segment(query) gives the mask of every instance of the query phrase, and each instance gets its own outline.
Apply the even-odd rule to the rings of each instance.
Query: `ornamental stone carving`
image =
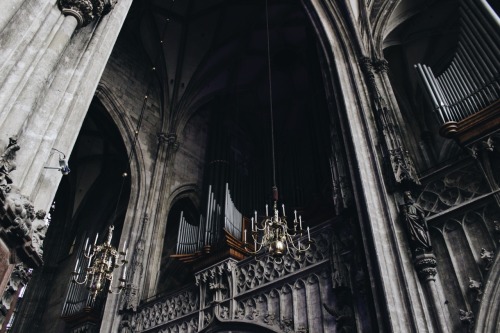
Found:
[[[17,137],[10,137],[8,146],[4,152],[0,157],[0,187],[3,191],[8,192],[10,191],[10,185],[13,182],[10,176],[10,172],[16,169],[15,159],[16,153],[21,147],[17,144]]]
[[[19,257],[31,267],[42,265],[43,243],[46,231],[45,220],[45,211],[40,210],[36,213],[33,205],[27,196],[23,195],[18,188],[13,185],[13,181],[9,173],[17,168],[15,162],[16,153],[20,148],[15,137],[10,137],[8,146],[0,157],[0,227],[0,236],[8,243],[22,245],[17,247]]]
[[[346,324],[335,324],[333,318],[322,320],[329,315],[322,305],[325,301],[336,306],[343,305],[338,294],[332,297],[333,284],[332,279],[333,263],[330,259],[332,252],[332,242],[337,242],[336,238],[332,237],[333,229],[329,226],[314,231],[311,235],[315,243],[305,255],[299,256],[293,253],[285,258],[279,264],[266,256],[238,261],[228,258],[195,274],[195,283],[176,293],[167,295],[145,304],[139,304],[136,313],[129,311],[124,313],[121,328],[122,332],[149,332],[153,333],[166,332],[181,332],[190,333],[215,330],[221,322],[237,322],[264,327],[278,333],[321,333],[345,330],[349,327],[346,320],[349,309],[342,307],[337,310],[345,316],[337,320]],[[342,283],[342,287],[337,286],[334,290],[349,292],[349,286]]]
[[[471,290],[475,295],[475,299],[478,303],[479,302],[481,301],[481,297],[483,293],[482,287],[482,283],[479,281],[475,280],[470,277],[469,278],[469,286],[468,284],[469,290]]]
[[[432,251],[430,237],[424,211],[414,200],[410,192],[406,191],[404,194],[404,203],[402,206],[402,217],[410,238],[410,243],[414,256],[423,253]]]
[[[45,220],[45,211],[38,211],[35,215],[36,217],[33,222],[32,225],[30,237],[31,237],[31,244],[37,255],[41,258],[43,257],[43,245],[48,226]]]
[[[374,114],[378,130],[383,141],[381,146],[383,150],[384,156],[389,156],[384,161],[387,166],[392,172],[394,181],[397,185],[401,185],[405,188],[416,185],[420,185],[419,179],[408,151],[404,148],[401,131],[395,119],[394,112],[384,98],[378,87],[375,73],[380,74],[387,70],[387,62],[384,60],[375,60],[368,57],[360,57],[359,62],[361,69],[364,73],[374,109]],[[384,86],[380,85],[383,90]]]
[[[494,259],[494,256],[495,252],[493,251],[489,251],[484,248],[481,248],[480,256],[483,261],[483,266],[486,271],[488,270],[492,267]]]
[[[93,20],[98,18],[110,11],[113,7],[116,4],[117,0],[59,0],[58,4],[62,12],[66,16],[70,15],[75,17],[78,23],[78,27],[82,27],[87,25],[93,21]]]
[[[427,281],[434,280],[434,278],[437,273],[437,262],[435,256],[432,254],[420,254],[415,258],[414,263],[416,269],[419,276],[423,281]]]
[[[467,328],[467,332],[472,332],[473,326],[474,328],[475,317],[473,312],[460,309],[459,312],[459,318],[463,325],[464,324]]]
[[[9,310],[10,310],[12,301],[17,297],[20,290],[23,286],[27,284],[30,275],[29,271],[23,263],[20,263],[15,265],[14,269],[11,275],[5,290],[4,289],[2,297],[0,300],[0,326],[3,325],[4,321]]]

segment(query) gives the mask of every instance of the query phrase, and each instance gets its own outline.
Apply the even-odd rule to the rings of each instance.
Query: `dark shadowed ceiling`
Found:
[[[316,197],[327,193],[332,181],[328,180],[330,147],[329,143],[329,121],[317,47],[317,38],[300,0],[269,0],[267,7],[265,0],[186,0],[168,1],[152,0],[135,3],[126,24],[135,25],[134,31],[139,31],[141,43],[154,64],[161,64],[157,70],[162,91],[163,132],[179,131],[192,114],[206,107],[216,113],[225,113],[220,117],[246,140],[251,148],[246,153],[251,161],[259,161],[260,166],[267,166],[265,177],[269,193],[271,188],[270,117],[270,95],[272,100],[276,148],[278,185],[283,193],[290,193],[299,187],[302,194],[289,194],[294,197]],[[269,65],[271,69],[272,95],[269,82]],[[266,9],[269,18],[266,24]]]
[[[161,53],[163,68],[162,82],[164,86],[164,96],[165,110],[171,110],[175,113],[197,108],[216,95],[236,95],[246,104],[250,102],[255,103],[254,109],[260,107],[262,103],[268,103],[269,97],[266,27],[266,3],[261,0],[209,0],[197,1],[193,0],[175,1],[152,0],[143,5],[143,13],[140,23],[141,37],[153,63],[158,56],[159,39],[163,40]],[[309,59],[312,50],[315,54],[315,43],[308,20],[299,1],[269,1],[268,7],[271,61],[274,103],[279,107],[286,107],[289,113],[302,108],[307,104],[312,89]]]

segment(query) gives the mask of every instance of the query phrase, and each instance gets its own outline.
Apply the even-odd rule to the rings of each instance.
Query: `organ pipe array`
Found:
[[[436,77],[430,67],[424,64],[415,64],[418,75],[419,82],[423,88],[425,96],[437,115],[442,124],[450,122],[458,122],[482,110],[498,100],[500,93],[500,62],[499,58],[500,52],[500,22],[499,18],[485,0],[462,0],[460,10],[460,21],[461,29],[456,51],[448,67]]]
[[[212,246],[216,244],[220,241],[223,234],[223,228],[235,238],[238,240],[242,240],[243,216],[236,207],[231,197],[228,184],[226,183],[224,195],[224,204],[223,208],[216,200],[210,185],[208,191],[207,209],[205,217],[201,215],[199,220],[199,224],[195,225],[187,220],[182,211],[180,216],[178,236],[176,250],[176,254],[190,254],[201,251],[208,246]]]

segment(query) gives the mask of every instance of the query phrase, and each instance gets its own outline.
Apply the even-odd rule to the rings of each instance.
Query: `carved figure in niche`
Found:
[[[404,203],[402,206],[402,214],[408,231],[410,236],[410,242],[415,255],[417,254],[432,250],[428,228],[423,210],[414,200],[411,195],[411,192],[405,190],[404,195]]]
[[[48,226],[44,220],[45,212],[41,213],[39,210],[36,215],[37,217],[33,222],[31,231],[31,235],[32,245],[36,252],[41,259],[43,256],[43,244],[47,230]]]
[[[15,170],[16,166],[14,161],[16,152],[21,148],[17,143],[17,139],[18,138],[14,137],[9,138],[9,143],[5,151],[0,157],[0,187],[5,188],[7,185],[12,184],[12,180],[9,175],[11,171]]]

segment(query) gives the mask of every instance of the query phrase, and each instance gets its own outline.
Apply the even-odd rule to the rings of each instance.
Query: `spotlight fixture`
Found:
[[[66,158],[65,154],[57,149],[53,148],[51,149],[59,153],[59,167],[43,167],[46,169],[55,169],[61,172],[63,176],[64,175],[68,175],[70,172],[71,171],[66,160]]]

